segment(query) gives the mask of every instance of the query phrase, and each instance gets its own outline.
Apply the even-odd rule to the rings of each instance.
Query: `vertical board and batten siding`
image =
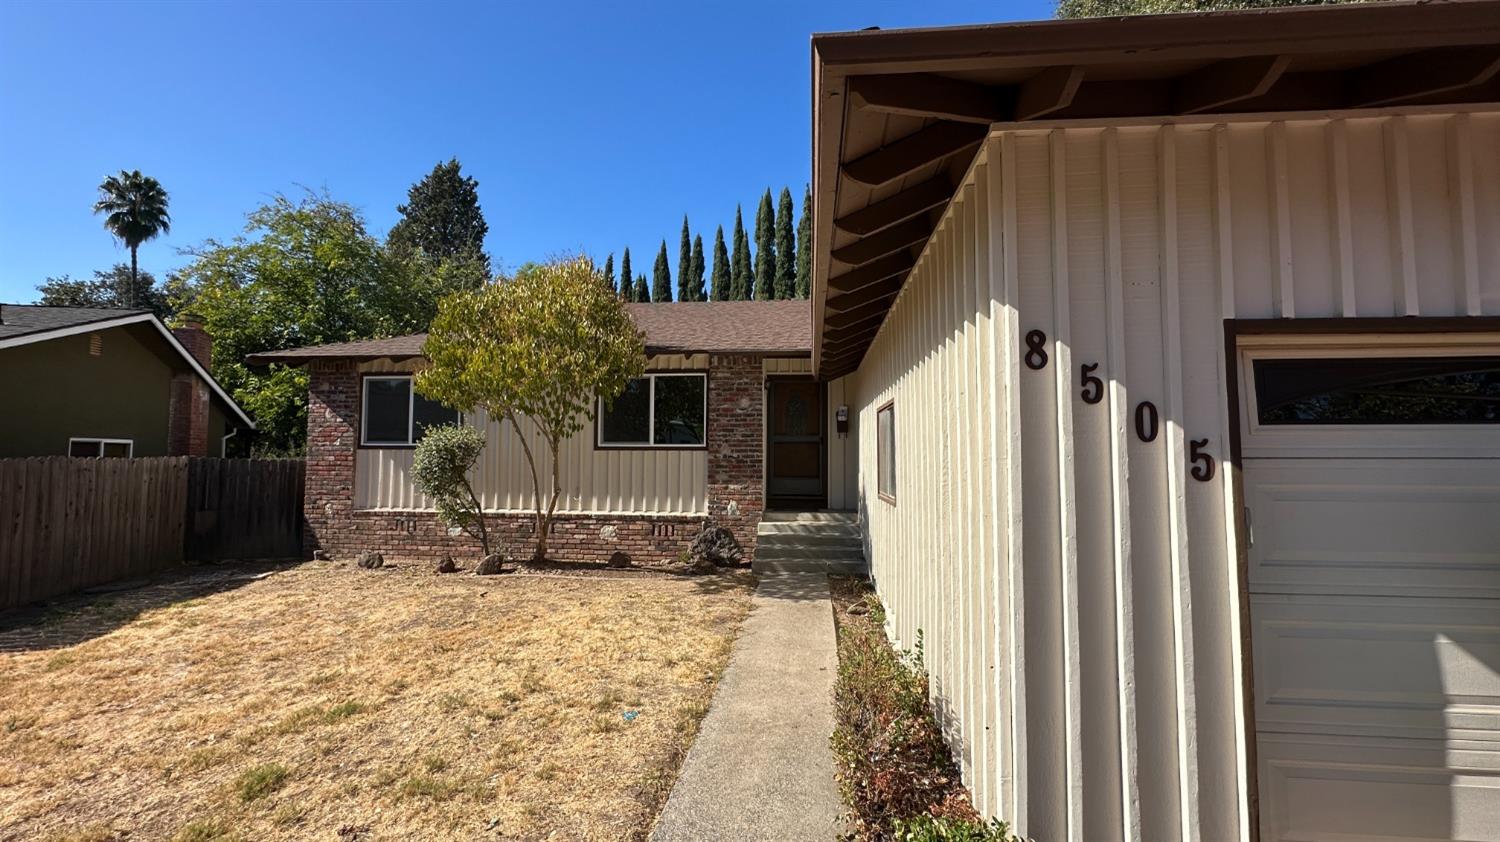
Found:
[[[1469,113],[1395,112],[1195,122],[998,127],[973,165],[860,367],[844,384],[859,437],[858,504],[867,527],[866,550],[898,646],[923,641],[938,710],[978,806],[1042,840],[1246,840],[1250,826],[1240,593],[1229,450],[1223,319],[1500,315],[1500,114],[1481,109]],[[895,400],[896,504],[878,499],[875,412]],[[1187,460],[1192,440],[1204,441],[1218,468],[1207,483],[1192,478]],[[1143,400],[1159,410],[1159,435],[1149,443],[1136,436],[1134,413]],[[1027,333],[1044,331],[1045,367],[1027,367]],[[1084,364],[1102,381],[1098,403],[1083,402]]]
[[[707,451],[703,449],[596,449],[594,422],[585,422],[583,429],[561,446],[560,474],[562,491],[557,510],[570,514],[620,514],[703,515],[707,513]],[[532,512],[534,495],[530,471],[516,433],[509,423],[492,421],[479,412],[468,421],[486,433],[488,443],[481,456],[475,488],[486,510],[501,512]],[[360,448],[356,454],[355,505],[357,509],[420,510],[431,508],[428,500],[416,490],[411,478],[412,448]],[[663,355],[650,358],[648,371],[688,370],[707,371],[709,363],[708,355]],[[361,374],[412,371],[414,365],[381,360],[361,365]],[[549,471],[549,458],[544,440],[524,421],[540,471]]]

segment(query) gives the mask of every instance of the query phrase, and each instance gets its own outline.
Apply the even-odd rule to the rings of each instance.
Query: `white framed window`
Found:
[[[600,448],[664,448],[689,449],[706,447],[707,379],[703,372],[653,372],[630,381],[620,395],[611,400],[599,399],[596,427],[596,446]]]
[[[368,447],[412,447],[422,438],[428,428],[439,425],[457,423],[461,417],[457,411],[417,394],[413,388],[411,375],[366,375],[362,381],[361,429],[361,445]]]
[[[116,458],[129,458],[133,456],[133,439],[77,437],[70,437],[68,455],[72,457],[89,458],[111,457]]]

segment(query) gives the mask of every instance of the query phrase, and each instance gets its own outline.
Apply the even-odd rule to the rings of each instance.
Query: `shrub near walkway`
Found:
[[[928,678],[923,665],[920,635],[914,652],[895,652],[884,633],[884,611],[873,591],[859,580],[831,577],[838,639],[839,670],[835,686],[835,730],[832,741],[841,792],[848,810],[847,822],[853,839],[921,842],[1010,842],[1013,838],[1002,821],[983,822],[971,805],[928,700]]]
[[[640,839],[659,810],[704,711],[748,605],[749,590],[740,578],[654,579],[435,576],[424,568],[369,571],[315,561],[225,590],[184,600],[160,586],[111,595],[43,619],[44,624],[0,631],[0,839],[361,840],[408,839]]]

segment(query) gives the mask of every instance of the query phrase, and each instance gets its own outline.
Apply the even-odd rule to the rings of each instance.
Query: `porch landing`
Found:
[[[830,840],[837,836],[840,807],[829,740],[833,727],[832,689],[837,663],[831,603],[825,572],[769,570],[761,575],[751,611],[710,707],[652,837],[657,842],[720,840]]]

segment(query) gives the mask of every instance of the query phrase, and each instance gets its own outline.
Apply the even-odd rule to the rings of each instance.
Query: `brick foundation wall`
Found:
[[[465,559],[479,555],[478,542],[464,534],[454,535],[429,511],[354,510],[355,462],[360,423],[360,375],[353,360],[327,360],[310,362],[305,505],[305,551],[323,550],[336,558],[351,558],[362,550],[382,551],[389,559],[434,560],[447,553]],[[764,382],[761,357],[752,355],[712,356],[709,375],[707,473],[709,519],[732,530],[746,550],[746,559],[753,557],[757,526],[763,513]],[[648,564],[672,558],[688,547],[702,524],[701,516],[630,514],[626,515],[559,514],[555,516],[548,554],[562,561],[606,561],[614,551],[628,552],[636,563]],[[488,516],[493,548],[525,555],[534,533],[533,516],[513,513]]]

